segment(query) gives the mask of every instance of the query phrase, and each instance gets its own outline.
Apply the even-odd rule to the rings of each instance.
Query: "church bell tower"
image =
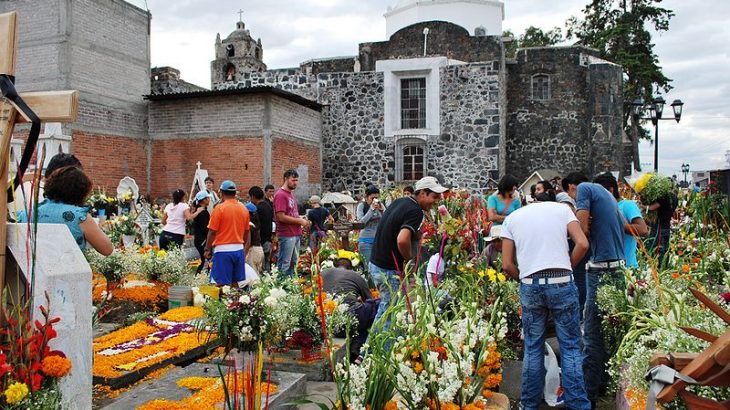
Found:
[[[222,41],[219,33],[217,34],[215,43],[216,59],[211,62],[211,80],[213,89],[218,84],[228,82],[235,82],[239,80],[242,74],[252,72],[261,72],[266,71],[267,67],[263,62],[263,50],[261,39],[254,40],[246,28],[243,21],[239,20],[236,24],[236,29],[226,38]]]

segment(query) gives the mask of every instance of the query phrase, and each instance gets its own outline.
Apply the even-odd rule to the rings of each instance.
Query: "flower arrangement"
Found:
[[[642,204],[649,205],[666,196],[675,190],[675,183],[671,178],[658,174],[649,173],[651,174],[645,174],[636,181],[634,188],[640,196]]]
[[[693,207],[702,207],[706,197],[693,194],[692,198],[680,202],[679,221],[671,238],[668,262],[663,269],[659,269],[649,253],[642,250],[639,254],[640,267],[624,270],[625,285],[621,283],[609,283],[599,288],[597,299],[604,316],[603,325],[605,343],[613,357],[610,362],[610,372],[614,383],[613,387],[621,390],[626,401],[632,409],[646,408],[646,394],[649,386],[644,377],[652,357],[656,353],[667,354],[671,352],[699,352],[707,347],[708,343],[691,336],[682,330],[682,326],[691,326],[713,334],[723,334],[728,326],[689,294],[688,288],[697,288],[719,301],[730,286],[730,244],[727,240],[726,225],[707,230],[704,223],[694,220],[701,215],[692,212]],[[691,387],[693,392],[707,398],[724,399],[730,396],[730,388]],[[668,409],[683,408],[679,399],[662,407]]]
[[[113,197],[107,196],[106,192],[102,188],[97,188],[92,195],[88,198],[87,203],[90,209],[92,216],[102,216],[106,215],[115,211],[115,208],[117,204],[117,199]]]
[[[57,408],[47,406],[60,405],[61,397],[57,386],[58,380],[64,377],[71,371],[72,363],[61,351],[50,350],[49,342],[57,336],[53,326],[62,320],[50,314],[50,299],[46,293],[46,307],[41,305],[40,309],[42,320],[30,321],[30,304],[18,305],[10,309],[0,309],[0,323],[4,324],[0,332],[0,407],[11,409],[38,408]],[[4,296],[0,301],[3,306],[7,306]]]

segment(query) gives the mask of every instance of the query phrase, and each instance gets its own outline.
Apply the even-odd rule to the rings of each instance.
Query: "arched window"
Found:
[[[537,74],[532,76],[531,82],[532,96],[532,100],[547,100],[551,99],[550,75],[546,74]]]
[[[413,181],[418,180],[424,177],[426,173],[426,141],[417,137],[401,139],[397,142],[396,153],[396,179],[399,181]]]
[[[233,44],[228,44],[226,47],[227,56],[230,57],[234,57],[235,55],[235,48]]]
[[[224,67],[223,76],[224,74],[224,80],[227,81],[235,81],[236,77],[236,67],[231,62]]]

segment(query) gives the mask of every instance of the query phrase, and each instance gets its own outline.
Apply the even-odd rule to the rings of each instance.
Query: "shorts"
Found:
[[[238,251],[220,252],[214,252],[212,258],[212,266],[210,276],[210,280],[218,285],[229,285],[240,282],[245,280],[245,257],[244,250],[236,250]]]

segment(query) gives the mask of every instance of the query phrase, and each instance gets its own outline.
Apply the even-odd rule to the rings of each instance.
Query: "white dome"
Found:
[[[502,22],[504,18],[504,2],[496,0],[399,0],[396,6],[388,9],[385,15],[386,21],[386,34],[388,38],[401,29],[420,22],[436,20],[450,22],[466,29],[473,35],[477,27],[485,27],[487,35],[502,35]]]

